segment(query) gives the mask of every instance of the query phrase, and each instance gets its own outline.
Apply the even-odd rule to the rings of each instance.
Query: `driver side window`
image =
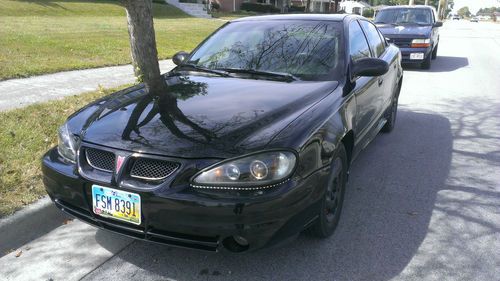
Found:
[[[377,28],[371,23],[367,21],[363,20],[361,21],[360,21],[365,33],[371,48],[374,53],[375,57],[380,57],[381,55],[385,50],[385,45],[379,35]]]
[[[364,34],[358,22],[353,20],[349,25],[349,53],[352,61],[356,61],[362,58],[370,57],[370,50]]]

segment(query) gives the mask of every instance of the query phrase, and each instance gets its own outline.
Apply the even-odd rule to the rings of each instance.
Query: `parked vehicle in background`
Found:
[[[470,22],[479,22],[479,18],[477,17],[472,17],[470,20]]]
[[[451,18],[454,20],[460,20],[460,16],[459,15],[455,15]]]
[[[436,58],[439,44],[439,33],[438,28],[442,26],[442,22],[437,21],[437,15],[435,9],[429,6],[415,5],[417,6],[393,6],[380,9],[374,20],[375,23],[387,40],[400,48],[404,63],[420,64],[423,69],[429,69],[431,65],[431,60]]]
[[[212,251],[223,248],[237,253],[277,244],[297,236],[304,229],[323,239],[332,234],[340,219],[348,172],[353,160],[381,131],[389,132],[394,128],[403,76],[400,51],[397,47],[386,42],[374,24],[363,17],[351,15],[278,15],[245,18],[227,23],[204,41],[191,53],[179,52],[172,58],[177,68],[164,75],[168,92],[150,93],[140,84],[113,94],[86,106],[71,116],[59,131],[59,146],[51,149],[43,158],[44,181],[48,194],[58,208],[92,225],[139,239],[176,246]]]

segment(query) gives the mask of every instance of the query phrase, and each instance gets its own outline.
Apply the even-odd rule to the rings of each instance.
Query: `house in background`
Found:
[[[333,12],[334,10],[334,1],[332,0],[310,0],[309,3],[309,11],[312,13],[324,13]],[[307,6],[308,2],[307,0],[291,0],[291,6],[302,7],[303,7]]]
[[[207,9],[212,1],[219,4],[219,11],[224,12],[232,12],[239,11],[242,3],[248,2],[253,3],[269,4],[285,12],[289,9],[284,7],[306,7],[309,3],[309,11],[313,13],[328,13],[334,11],[334,0],[166,0],[167,3],[177,7],[189,14],[198,17],[212,17],[208,14]],[[342,0],[339,3],[339,11],[343,10],[346,13],[353,13],[362,15],[364,9],[368,8],[371,6],[364,1]]]
[[[371,8],[371,6],[367,3],[363,1],[346,0],[342,0],[340,3],[340,10],[345,12],[345,13],[362,15],[364,9]]]
[[[338,10],[345,13],[356,14],[362,15],[364,9],[372,7],[367,3],[363,1],[344,0],[339,1],[339,6]],[[310,5],[309,10],[314,13],[326,13],[334,11],[334,0],[310,0]],[[291,3],[295,6],[307,6],[307,0],[292,0]]]

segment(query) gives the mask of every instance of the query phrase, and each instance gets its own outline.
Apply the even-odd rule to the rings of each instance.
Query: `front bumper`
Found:
[[[217,251],[224,248],[234,252],[253,250],[278,244],[297,234],[315,219],[320,210],[321,186],[327,183],[328,167],[320,170],[303,179],[295,178],[265,192],[253,192],[249,194],[233,191],[223,191],[199,190],[188,185],[175,186],[175,188],[136,189],[126,188],[109,184],[111,188],[121,189],[140,194],[142,202],[142,224],[134,225],[98,216],[92,212],[91,186],[95,183],[79,175],[75,165],[64,163],[60,158],[56,149],[52,149],[43,157],[42,166],[44,184],[49,195],[59,209],[91,225],[138,239],[181,247],[212,251]],[[248,240],[248,246],[243,248],[234,244],[234,236],[239,236]]]
[[[431,55],[432,51],[432,47],[428,47],[426,48],[400,48],[400,49],[402,56],[402,62],[406,64],[419,63],[421,63]],[[410,55],[413,53],[422,53],[424,54],[423,59],[410,59]]]

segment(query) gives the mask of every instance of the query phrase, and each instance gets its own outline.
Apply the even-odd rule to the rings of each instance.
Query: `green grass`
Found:
[[[120,88],[101,90],[53,101],[33,105],[23,108],[0,113],[0,161],[0,217],[10,214],[24,206],[35,201],[46,194],[42,181],[40,160],[43,154],[50,148],[57,145],[57,130],[65,121],[66,117],[83,106],[96,99],[119,89]]]
[[[61,1],[40,0],[36,1],[20,0],[0,0],[0,80],[69,70],[130,63],[130,52],[125,11],[119,1],[103,0],[86,1],[82,0]],[[181,50],[190,51],[202,40],[214,30],[224,23],[223,21],[202,19],[191,17],[174,7],[155,3],[153,6],[157,46],[160,59],[170,58],[174,53]]]

